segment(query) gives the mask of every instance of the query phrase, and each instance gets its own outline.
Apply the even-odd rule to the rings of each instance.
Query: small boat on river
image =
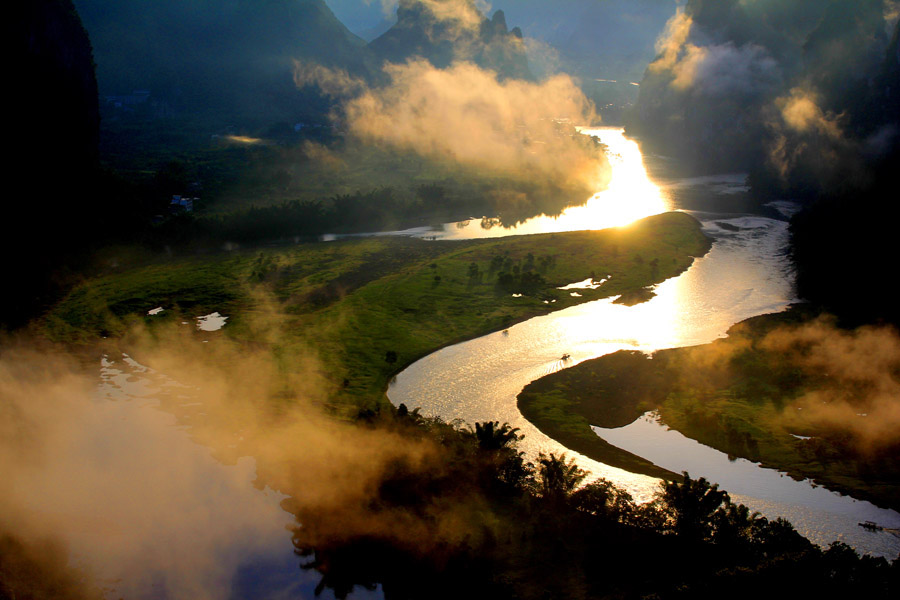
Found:
[[[872,521],[867,521],[858,523],[859,526],[868,531],[882,531],[884,528]]]

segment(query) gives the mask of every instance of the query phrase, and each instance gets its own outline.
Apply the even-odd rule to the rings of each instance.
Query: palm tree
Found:
[[[573,505],[580,510],[596,515],[609,517],[618,521],[623,521],[630,517],[635,508],[632,496],[627,492],[606,479],[601,478],[580,488],[571,495]]]
[[[489,421],[482,423],[476,423],[474,433],[480,447],[484,450],[495,451],[507,447],[511,447],[525,436],[518,435],[519,428],[513,428],[507,423],[500,425],[498,421]]]
[[[475,424],[474,430],[470,430],[477,440],[480,449],[478,463],[481,470],[480,478],[481,484],[485,489],[500,495],[515,494],[531,484],[530,465],[526,465],[523,453],[517,450],[517,442],[525,437],[518,434],[519,429],[512,427],[507,423],[500,425],[498,421],[489,421]]]
[[[716,511],[713,519],[714,527],[714,543],[728,547],[730,552],[741,546],[748,546],[756,541],[757,533],[766,523],[766,519],[757,512],[751,512],[749,508],[742,504],[727,503]]]
[[[540,493],[543,498],[553,501],[559,501],[564,500],[570,496],[587,475],[587,472],[577,466],[575,459],[566,460],[565,454],[558,457],[554,454],[546,455],[542,453],[538,456],[537,464],[539,477]]]
[[[694,540],[702,540],[711,537],[713,517],[723,503],[731,503],[727,492],[718,490],[718,484],[711,484],[703,477],[696,480],[691,479],[689,474],[686,470],[683,474],[684,479],[681,483],[673,481],[663,483],[661,498],[663,509],[670,521],[670,526],[678,535]]]

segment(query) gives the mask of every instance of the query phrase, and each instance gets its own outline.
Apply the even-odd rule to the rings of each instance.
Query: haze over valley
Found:
[[[0,598],[507,598],[689,598],[783,596],[894,598],[900,588],[900,312],[884,278],[893,256],[897,207],[892,179],[900,156],[900,2],[882,0],[33,0],[12,7],[11,190],[0,238],[7,279],[0,310]]]

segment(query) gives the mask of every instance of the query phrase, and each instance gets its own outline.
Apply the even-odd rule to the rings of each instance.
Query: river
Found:
[[[612,468],[569,450],[536,429],[518,411],[515,398],[525,385],[544,375],[620,349],[649,351],[707,343],[724,335],[732,324],[756,315],[783,310],[793,301],[793,274],[785,252],[788,238],[786,217],[794,207],[789,203],[778,203],[751,211],[742,174],[687,178],[675,176],[670,161],[655,156],[650,177],[638,144],[625,137],[621,129],[602,128],[582,131],[598,137],[607,147],[614,173],[608,189],[595,195],[585,206],[570,208],[557,218],[539,217],[511,229],[480,227],[480,220],[445,225],[442,231],[427,234],[440,239],[460,239],[617,226],[667,210],[687,210],[701,221],[705,232],[716,240],[710,252],[683,274],[658,285],[653,300],[630,308],[612,303],[612,299],[591,302],[527,321],[500,332],[443,349],[413,364],[397,376],[388,393],[392,403],[422,408],[422,414],[470,423],[491,420],[511,423],[526,435],[521,447],[531,459],[541,452],[567,453],[595,477],[604,477],[627,489],[637,500],[648,500],[660,485],[656,479]],[[616,438],[616,443],[673,471],[689,470],[693,476],[721,482],[734,499],[771,518],[787,517],[803,535],[822,546],[839,539],[866,553],[894,558],[900,551],[900,539],[887,532],[869,533],[857,524],[870,519],[890,528],[900,528],[900,514],[843,496],[744,461],[730,461],[718,451],[689,449],[678,436],[649,419],[625,432],[599,432]],[[652,452],[643,442],[650,437],[654,443]]]
[[[54,534],[70,548],[74,564],[89,567],[106,588],[107,597],[159,598],[180,597],[312,597],[320,575],[300,570],[286,528],[294,519],[278,505],[284,496],[255,484],[256,464],[249,456],[227,466],[191,439],[184,423],[160,408],[159,396],[178,392],[176,383],[121,354],[102,358],[96,396],[73,409],[64,431],[65,448],[42,470],[16,482],[35,490],[29,509],[43,521],[65,523]],[[732,175],[687,179],[676,176],[669,161],[654,156],[649,178],[638,145],[614,128],[588,131],[608,144],[614,171],[610,187],[582,207],[571,208],[558,218],[539,217],[514,229],[482,228],[479,220],[445,225],[442,231],[414,231],[407,234],[448,239],[609,227],[670,209],[690,210],[716,240],[712,250],[682,275],[661,284],[653,301],[630,308],[603,299],[526,321],[509,329],[435,352],[402,372],[388,392],[392,402],[422,407],[425,413],[469,422],[493,420],[508,421],[527,433],[523,448],[532,456],[541,451],[567,451],[526,422],[516,410],[516,396],[525,384],[548,373],[621,348],[645,350],[704,343],[721,336],[732,323],[754,315],[783,309],[792,299],[792,275],[783,251],[787,238],[786,223],[778,214],[791,210],[789,204],[768,207],[755,214],[748,211],[742,175]],[[900,550],[897,537],[862,531],[855,522],[869,519],[900,527],[900,515],[840,496],[741,461],[732,462],[645,419],[621,430],[600,433],[672,470],[686,469],[720,483],[738,500],[770,516],[787,516],[808,538],[823,544],[839,538],[866,552],[893,558]],[[615,469],[576,455],[580,465],[629,489],[639,499],[649,499],[659,481]],[[226,317],[213,314],[198,320],[201,332],[221,326]],[[354,591],[353,598],[382,598],[380,589]],[[572,355],[565,363],[558,358],[564,353]]]

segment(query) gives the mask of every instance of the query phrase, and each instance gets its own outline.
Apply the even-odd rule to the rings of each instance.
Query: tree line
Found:
[[[423,597],[454,598],[478,592],[480,597],[513,598],[707,598],[718,597],[757,598],[763,594],[872,598],[893,597],[900,589],[900,557],[894,561],[860,555],[841,541],[821,549],[802,537],[786,519],[768,519],[735,502],[714,483],[684,473],[680,480],[662,482],[652,502],[639,504],[624,490],[603,478],[585,484],[587,473],[565,455],[541,454],[533,463],[517,448],[522,437],[517,429],[495,421],[464,427],[424,416],[401,405],[398,410],[366,411],[359,415],[360,426],[386,429],[417,440],[430,440],[440,449],[422,466],[400,460],[391,465],[369,504],[315,514],[296,509],[298,524],[294,531],[294,544],[304,569],[317,570],[322,576],[318,592],[328,588],[343,599],[358,585],[371,589],[380,584],[387,599]]]

